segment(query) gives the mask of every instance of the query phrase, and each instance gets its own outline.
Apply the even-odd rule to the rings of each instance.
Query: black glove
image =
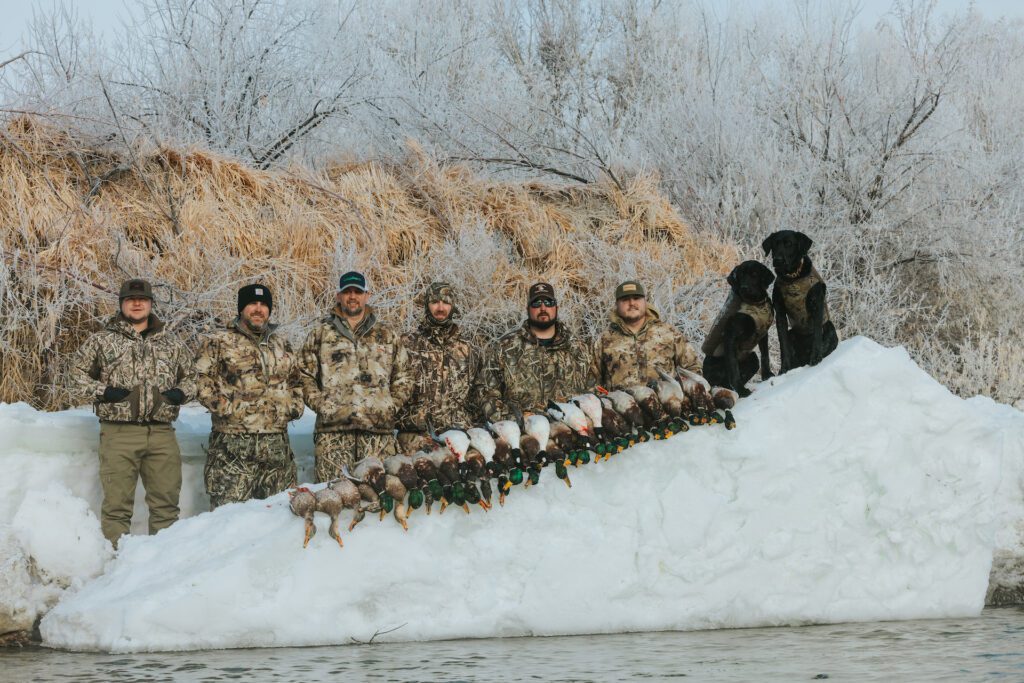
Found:
[[[180,406],[185,400],[185,395],[179,388],[175,387],[160,393],[171,405]]]
[[[125,400],[131,392],[129,389],[119,387],[107,386],[104,390],[101,399],[103,402],[110,403],[116,403]]]

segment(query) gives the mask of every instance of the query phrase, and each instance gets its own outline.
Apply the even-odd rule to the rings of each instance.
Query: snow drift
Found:
[[[983,606],[997,531],[1022,518],[1019,466],[1024,455],[1024,414],[986,399],[960,400],[915,366],[903,349],[885,349],[862,337],[847,341],[818,367],[801,369],[763,384],[735,410],[739,428],[706,427],[624,452],[607,462],[571,471],[574,488],[568,489],[548,471],[533,490],[515,490],[502,510],[413,514],[407,534],[392,520],[367,519],[337,547],[326,534],[327,517],[318,516],[319,534],[302,549],[302,522],[288,511],[286,495],[228,506],[181,521],[156,536],[127,538],[105,573],[66,595],[42,621],[41,633],[49,646],[87,650],[140,651],[346,643],[353,639],[402,640],[711,628],[975,615]]]

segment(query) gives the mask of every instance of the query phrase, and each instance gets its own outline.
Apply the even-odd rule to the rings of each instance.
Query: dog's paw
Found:
[[[742,399],[751,395],[751,391],[745,387],[740,387],[737,393]]]

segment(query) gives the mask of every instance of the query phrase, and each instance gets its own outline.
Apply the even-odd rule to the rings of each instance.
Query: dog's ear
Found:
[[[766,266],[760,262],[756,262],[756,266],[755,268],[758,279],[762,286],[766,289],[775,281],[775,274]]]
[[[813,243],[812,239],[802,232],[796,232],[795,235],[801,254],[807,254]]]
[[[778,232],[773,232],[762,242],[762,246],[765,255],[769,255],[775,245],[776,239],[777,241]]]

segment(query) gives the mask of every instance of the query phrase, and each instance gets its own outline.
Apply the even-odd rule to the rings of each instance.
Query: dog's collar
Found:
[[[792,280],[799,279],[804,273],[805,265],[806,261],[806,257],[802,257],[800,261],[798,266],[794,272],[790,273],[782,274],[787,279]]]

